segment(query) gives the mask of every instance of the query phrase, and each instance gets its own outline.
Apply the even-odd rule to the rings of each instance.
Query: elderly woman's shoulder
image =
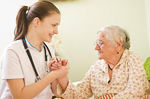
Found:
[[[128,51],[129,53],[128,57],[132,59],[138,59],[142,60],[142,57],[134,51],[130,50]]]
[[[143,64],[144,61],[143,61],[142,57],[138,55],[135,51],[129,51],[129,53],[127,59],[130,63],[132,63],[137,64],[135,63],[139,64]]]

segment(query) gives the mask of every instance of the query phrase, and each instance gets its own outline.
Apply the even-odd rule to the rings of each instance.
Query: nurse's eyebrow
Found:
[[[55,24],[60,25],[58,24],[61,24],[56,22]]]

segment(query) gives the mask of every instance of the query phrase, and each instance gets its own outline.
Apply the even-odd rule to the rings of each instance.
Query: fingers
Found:
[[[57,62],[60,62],[61,60],[61,58],[57,57],[56,58]]]
[[[68,65],[68,60],[63,59],[63,61],[61,58],[57,57],[53,58],[52,58],[49,64],[49,67],[50,71],[57,70],[59,69],[63,66],[67,67],[66,68],[66,69],[70,68],[66,65]]]
[[[52,64],[57,63],[60,61],[61,61],[61,59],[57,57],[53,58],[52,58],[49,64],[49,66],[52,66]]]
[[[53,61],[52,59],[49,64],[49,67],[51,67],[53,63],[55,63],[54,59]]]
[[[68,64],[68,60],[62,60],[62,65],[65,66]]]
[[[61,65],[57,63],[52,63],[54,64],[51,64],[50,68],[51,72],[52,70],[56,70],[61,68]]]
[[[52,65],[51,70],[51,71],[60,69],[62,67],[53,67]]]
[[[58,67],[63,66],[59,63],[54,63],[50,66],[54,67]]]
[[[67,65],[65,66],[60,66],[60,68],[59,69],[55,67],[52,67],[52,70],[55,71],[56,75],[57,75],[57,79],[68,75],[69,71],[69,67],[68,69],[69,66]]]

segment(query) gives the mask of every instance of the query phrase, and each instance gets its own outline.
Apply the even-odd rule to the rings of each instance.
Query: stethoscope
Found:
[[[41,79],[35,67],[35,65],[32,58],[31,54],[27,45],[25,38],[22,39],[22,40],[24,48],[25,48],[26,52],[31,63],[33,69],[36,77],[35,82],[39,81]],[[44,47],[45,61],[46,65],[48,60],[46,49],[47,49],[48,52],[50,56],[51,59],[52,57],[51,53],[48,47],[44,42],[43,45],[44,43],[43,49]],[[47,69],[48,71],[46,72],[49,72],[49,68]]]

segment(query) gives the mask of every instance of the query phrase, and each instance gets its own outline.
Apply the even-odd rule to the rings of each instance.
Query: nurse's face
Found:
[[[42,19],[39,23],[38,28],[38,32],[37,33],[41,40],[42,41],[50,42],[54,34],[58,34],[58,26],[60,23],[60,14],[54,13],[48,16],[44,17],[44,19]]]

